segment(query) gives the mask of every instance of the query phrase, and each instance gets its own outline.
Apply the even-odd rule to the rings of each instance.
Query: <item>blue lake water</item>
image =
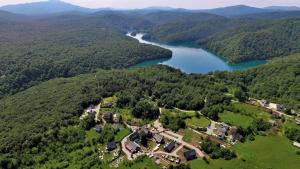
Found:
[[[135,37],[128,34],[126,35],[136,39],[141,43],[149,44],[162,47],[171,50],[173,53],[172,58],[168,59],[161,59],[146,61],[138,64],[132,67],[142,67],[160,64],[167,65],[176,68],[180,69],[184,72],[189,73],[206,73],[219,70],[222,71],[231,71],[245,69],[256,66],[267,63],[265,61],[259,60],[240,63],[241,64],[230,64],[223,59],[203,49],[194,47],[179,46],[163,44],[155,42],[150,42],[142,39],[143,34],[137,34]]]

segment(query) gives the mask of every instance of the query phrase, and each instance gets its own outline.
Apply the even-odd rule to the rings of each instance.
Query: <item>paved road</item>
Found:
[[[214,135],[213,129],[214,131],[216,122],[212,120],[210,121],[210,125],[211,126],[207,127],[207,129],[206,133],[209,135]]]
[[[154,122],[154,127],[157,128],[158,131],[162,133],[159,134],[163,136],[166,138],[171,139],[169,140],[174,140],[178,143],[181,144],[182,148],[184,146],[190,149],[194,149],[198,155],[199,157],[203,157],[205,156],[203,152],[198,148],[189,143],[188,143],[184,141],[183,140],[183,136],[180,135],[171,131],[169,131],[163,128],[161,122],[160,124],[159,119]]]
[[[101,105],[101,101],[98,105],[96,105],[95,109],[93,109],[96,113],[95,117],[95,121],[98,122],[99,120],[99,116],[98,118],[100,111]],[[104,121],[103,121],[104,123],[106,122]]]
[[[127,150],[125,145],[130,135],[126,136],[126,137],[122,139],[121,143],[122,147],[122,150],[125,154],[128,160],[133,160],[131,152],[130,152]]]

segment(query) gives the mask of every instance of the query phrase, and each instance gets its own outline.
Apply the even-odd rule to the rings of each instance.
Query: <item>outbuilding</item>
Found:
[[[116,149],[116,143],[113,141],[109,142],[107,145],[107,149],[108,151],[112,151],[112,150]]]
[[[187,160],[187,161],[192,160],[197,158],[196,153],[196,151],[194,150],[191,150],[184,152],[184,155]]]

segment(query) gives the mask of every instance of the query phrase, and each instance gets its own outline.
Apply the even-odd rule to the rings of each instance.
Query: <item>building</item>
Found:
[[[296,119],[296,124],[299,125],[300,125],[300,119]]]
[[[263,99],[262,101],[261,99],[261,105],[264,107],[268,107],[269,106],[269,102],[267,100]]]
[[[115,147],[117,147],[115,142],[113,140],[111,143],[110,141],[107,145],[107,149],[108,151],[112,151],[113,150],[117,148]]]
[[[293,145],[296,147],[300,148],[300,143],[299,143],[295,141],[294,143],[293,141]]]
[[[280,114],[277,112],[273,112],[272,114],[272,118],[275,119],[276,119],[280,118]]]
[[[113,114],[110,112],[104,112],[103,117],[104,120],[108,123],[114,122],[113,121]]]
[[[196,153],[196,151],[194,150],[190,150],[185,152],[184,151],[184,155],[187,161],[192,160],[197,158]]]
[[[137,131],[133,132],[129,137],[129,140],[132,141],[134,141],[138,139],[139,137],[139,135]]]
[[[162,144],[164,140],[163,141],[163,136],[158,134],[154,134],[153,137],[153,138],[157,144]]]
[[[136,142],[132,141],[129,142],[129,143],[125,145],[126,149],[129,150],[133,155],[133,153],[137,153],[140,149],[140,147]]]
[[[115,113],[114,115],[113,113],[113,120],[115,123],[119,123],[120,121],[120,114],[119,113]]]
[[[95,130],[98,134],[99,133],[101,132],[101,126],[97,125],[95,128]]]
[[[172,140],[171,142],[167,144],[164,148],[165,151],[171,153],[169,152],[173,152],[172,151],[175,147],[176,141]]]
[[[285,110],[285,107],[283,105],[277,104],[276,106],[276,110],[281,112]]]
[[[222,126],[218,128],[217,133],[217,137],[222,140],[224,139],[226,135],[227,129],[221,125]]]
[[[141,129],[141,133],[142,131],[148,138],[152,137],[152,133],[145,127],[142,127]]]
[[[238,134],[237,131],[238,131],[237,127],[233,126],[234,127],[231,127],[229,132],[230,134],[230,142],[235,142],[236,138]]]
[[[91,109],[90,109],[88,110],[87,111],[87,112],[89,116],[93,116],[96,115],[96,111],[95,111]]]
[[[107,108],[112,108],[113,107],[113,103],[111,102],[106,102],[108,103],[104,103],[102,107]]]
[[[112,127],[115,133],[119,132],[120,131],[119,126],[118,124],[113,124]]]

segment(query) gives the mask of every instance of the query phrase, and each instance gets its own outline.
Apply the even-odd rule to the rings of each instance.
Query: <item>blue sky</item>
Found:
[[[258,7],[273,6],[300,6],[300,0],[63,0],[63,1],[82,6],[86,7],[95,8],[105,7],[122,8],[142,8],[152,6],[165,6],[185,8],[198,9],[203,9],[228,6],[241,4]],[[24,3],[42,1],[44,0],[0,0],[0,6],[11,4]]]

